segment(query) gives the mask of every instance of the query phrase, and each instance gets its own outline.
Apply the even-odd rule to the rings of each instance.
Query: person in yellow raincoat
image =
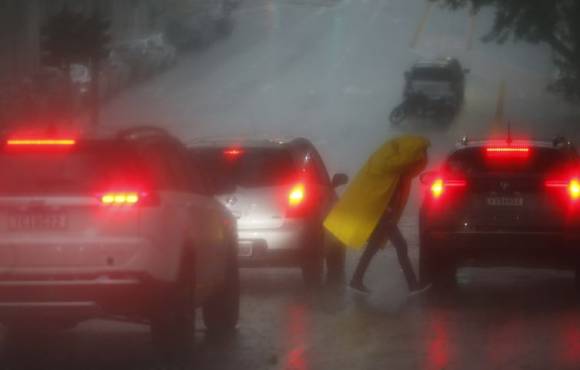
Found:
[[[424,169],[427,163],[427,150],[431,143],[422,136],[404,135],[385,142],[367,161],[325,220],[324,227],[346,246],[361,248],[366,242],[365,248],[350,284],[353,289],[367,293],[368,289],[363,285],[363,278],[372,258],[383,246],[389,239],[397,251],[398,258],[410,290],[415,291],[421,288],[413,271],[407,252],[407,244],[397,225],[400,217],[407,203],[412,180]]]

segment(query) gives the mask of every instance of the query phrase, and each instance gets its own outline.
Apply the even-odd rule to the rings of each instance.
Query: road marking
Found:
[[[476,14],[473,4],[469,12],[469,26],[467,36],[467,43],[466,48],[467,50],[471,50],[473,46],[473,40],[476,28]]]
[[[500,83],[498,91],[498,96],[496,105],[496,109],[495,116],[493,122],[493,128],[495,131],[499,130],[503,128],[503,122],[505,110],[505,101],[507,93],[507,84],[504,78]]]
[[[428,1],[423,15],[414,35],[411,42],[411,47],[414,48],[416,47],[424,30],[424,29],[432,11],[433,6],[433,2],[429,1]]]

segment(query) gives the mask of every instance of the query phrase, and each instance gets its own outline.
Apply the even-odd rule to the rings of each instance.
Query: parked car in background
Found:
[[[209,182],[213,193],[232,213],[237,220],[238,242],[238,255],[242,266],[295,266],[301,268],[304,280],[308,284],[317,284],[321,281],[326,259],[329,275],[333,277],[341,274],[344,267],[344,251],[341,246],[328,239],[322,222],[338,197],[335,189],[347,182],[347,175],[337,173],[331,181],[321,156],[312,143],[306,139],[300,138],[291,140],[205,140],[193,142],[189,150],[194,173],[200,166]]]

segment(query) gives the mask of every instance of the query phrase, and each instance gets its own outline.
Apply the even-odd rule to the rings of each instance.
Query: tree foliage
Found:
[[[580,99],[580,0],[430,0],[454,9],[470,6],[476,12],[485,7],[491,7],[495,9],[495,19],[493,27],[484,38],[484,41],[494,41],[500,43],[504,43],[509,40],[519,40],[534,43],[546,43],[552,50],[555,63],[558,68],[558,76],[554,83],[550,86],[551,90],[568,98],[576,100]]]
[[[74,12],[64,8],[57,14],[49,18],[42,30],[41,38],[44,61],[46,64],[66,70],[74,63],[90,65],[101,60],[108,55],[111,38],[109,34],[110,22],[104,19],[100,14],[96,13],[90,15]]]

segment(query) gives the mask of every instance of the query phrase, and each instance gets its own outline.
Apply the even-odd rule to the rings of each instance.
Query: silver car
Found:
[[[210,187],[215,196],[230,210],[237,220],[239,245],[238,254],[241,266],[296,266],[301,268],[305,282],[309,284],[316,284],[321,281],[324,269],[324,259],[327,263],[329,277],[340,277],[344,264],[344,253],[341,247],[327,240],[322,223],[326,215],[337,198],[335,188],[346,183],[349,179],[343,174],[337,174],[331,180],[319,153],[310,141],[301,138],[292,140],[213,140],[197,141],[190,146],[191,157],[196,166],[200,166],[211,183]]]

